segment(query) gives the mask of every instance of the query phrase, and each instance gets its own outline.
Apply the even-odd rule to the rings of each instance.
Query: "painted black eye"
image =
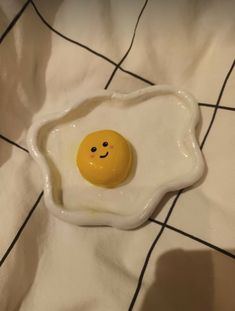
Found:
[[[108,146],[108,142],[103,142],[103,146],[106,147]]]
[[[96,147],[92,147],[91,150],[91,152],[96,152],[97,148]]]

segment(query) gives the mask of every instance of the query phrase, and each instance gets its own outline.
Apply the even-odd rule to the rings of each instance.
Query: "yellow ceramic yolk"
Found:
[[[81,143],[78,150],[76,161],[81,174],[85,179],[94,184],[105,187],[113,187],[123,182],[129,174],[132,162],[132,153],[130,145],[124,137],[118,133],[112,130],[100,130],[92,133],[85,137]]]

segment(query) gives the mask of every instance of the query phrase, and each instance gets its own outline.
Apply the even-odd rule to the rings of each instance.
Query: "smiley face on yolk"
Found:
[[[132,155],[131,146],[123,136],[116,132],[111,130],[100,130],[92,133],[85,137],[81,143],[78,150],[76,161],[81,174],[88,181],[96,185],[106,187],[113,187],[123,182],[129,174],[132,162]]]

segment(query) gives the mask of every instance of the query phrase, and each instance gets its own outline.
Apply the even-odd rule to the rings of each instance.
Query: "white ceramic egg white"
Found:
[[[77,102],[70,107],[60,112],[52,114],[33,124],[28,133],[27,142],[30,153],[38,164],[42,172],[44,183],[44,196],[46,205],[52,214],[61,219],[72,224],[93,226],[106,225],[124,229],[136,228],[145,222],[151,215],[164,195],[168,192],[178,190],[191,185],[202,176],[204,168],[203,158],[195,136],[195,128],[199,119],[199,110],[198,105],[192,96],[185,92],[165,85],[160,85],[139,90],[129,94],[120,94],[102,90],[96,93],[79,98]],[[76,153],[80,142],[87,134],[100,129],[108,129],[115,130],[127,138],[133,147],[135,162],[132,173],[128,180],[118,187],[110,189],[94,186],[82,178],[76,166]]]

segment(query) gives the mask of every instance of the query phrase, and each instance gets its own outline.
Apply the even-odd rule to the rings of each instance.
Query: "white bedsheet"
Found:
[[[235,111],[235,70],[231,71],[220,101],[218,99],[222,86],[235,58],[235,1],[221,0],[202,1],[171,0],[163,1],[149,0],[140,19],[133,45],[121,67],[131,73],[118,69],[108,89],[124,93],[146,87],[150,84],[130,73],[136,74],[155,84],[169,84],[189,91],[202,103],[211,104],[201,106],[202,120],[198,130],[198,138],[202,142],[215,111],[214,105],[218,102],[223,109],[219,108],[203,148],[208,171],[198,184],[181,194],[175,205],[166,227],[151,221],[137,230],[127,231],[101,227],[87,228],[77,227],[60,221],[49,214],[40,195],[42,190],[42,180],[39,169],[26,151],[18,147],[26,148],[26,133],[32,122],[47,113],[58,110],[75,101],[78,95],[97,89],[104,88],[111,74],[130,46],[136,22],[145,1],[141,0],[48,1],[44,0],[34,2],[43,19],[58,32],[71,39],[67,40],[51,30],[39,17],[32,3],[28,2],[18,20],[8,33],[4,32],[26,2],[14,0],[2,0],[0,4],[0,33],[3,34],[0,46],[0,136],[0,173],[0,295],[0,311],[7,311],[94,311],[118,311],[127,310],[150,311],[154,310],[167,311],[226,311],[235,310]],[[177,195],[166,195],[153,217],[163,223]],[[98,55],[75,42],[82,44],[103,55]],[[146,260],[142,283],[139,278]],[[26,219],[27,223],[15,236]],[[157,243],[152,243],[161,232]],[[182,231],[194,236],[185,236]]]

